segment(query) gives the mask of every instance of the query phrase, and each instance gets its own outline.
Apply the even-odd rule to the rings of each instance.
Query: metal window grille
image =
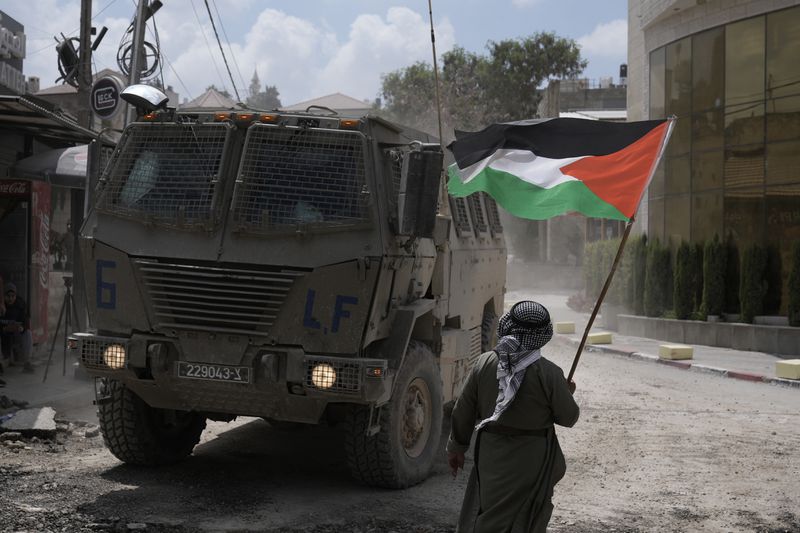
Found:
[[[402,175],[402,168],[404,155],[409,151],[395,148],[384,152],[389,161],[390,169],[391,187],[389,191],[389,205],[393,212],[396,216],[398,204],[398,197],[400,190]]]
[[[456,197],[450,196],[451,210],[453,219],[458,236],[463,236],[471,232],[471,227],[469,217],[467,213],[468,209],[467,206],[466,199],[462,197]]]
[[[242,230],[256,232],[274,229],[293,229],[299,226],[348,226],[368,221],[364,156],[364,137],[358,132],[334,131],[264,125],[258,124],[249,129],[240,167],[239,184],[234,212],[235,219]]]
[[[266,332],[273,324],[289,291],[297,278],[303,275],[303,271],[280,268],[268,269],[246,269],[229,266],[222,267],[218,266],[137,259],[135,263],[147,289],[154,324],[163,328],[187,326],[234,332]]]
[[[201,125],[179,124],[134,124],[126,130],[103,176],[104,185],[98,201],[98,209],[116,214],[174,226],[208,225],[214,221],[214,194],[220,175],[226,143],[232,130],[230,125],[210,123]]]
[[[117,339],[86,339],[81,342],[81,361],[86,368],[108,370],[109,367],[106,363],[104,356],[106,349],[113,345],[121,346],[122,350],[116,349],[111,352],[114,360],[117,364],[117,368],[124,366],[126,347]]]
[[[503,233],[503,228],[500,219],[498,207],[494,199],[489,195],[482,192],[481,194],[483,199],[489,226],[493,235],[498,235]]]
[[[306,357],[305,387],[327,392],[344,393],[358,393],[361,388],[361,367],[358,363],[354,363],[350,361],[332,358],[318,357]],[[317,369],[318,377],[322,374],[323,379],[334,381],[329,388],[319,388],[314,383],[314,369],[319,365],[327,365],[333,368],[333,373],[326,367],[321,367],[325,370]]]
[[[481,327],[479,326],[470,330],[469,367],[470,370],[475,364],[482,353],[481,338]]]
[[[480,194],[474,193],[467,197],[468,199],[470,212],[475,230],[476,234],[485,233],[488,229],[482,207]]]

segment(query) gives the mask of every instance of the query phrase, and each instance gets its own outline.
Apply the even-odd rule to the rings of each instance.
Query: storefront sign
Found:
[[[96,81],[93,86],[91,92],[91,105],[93,113],[103,119],[110,119],[117,113],[122,106],[121,104],[120,95],[122,89],[121,84],[117,78],[112,76],[106,76]]]
[[[30,182],[19,180],[0,180],[0,194],[11,196],[27,196],[30,191]]]

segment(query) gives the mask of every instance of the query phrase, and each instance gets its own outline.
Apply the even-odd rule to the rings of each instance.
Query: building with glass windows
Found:
[[[630,121],[677,116],[672,138],[640,210],[639,229],[674,245],[681,241],[702,242],[716,235],[734,238],[740,250],[752,243],[771,245],[779,250],[783,266],[783,304],[780,311],[785,314],[791,243],[800,240],[800,0],[629,0],[628,71],[628,116]]]

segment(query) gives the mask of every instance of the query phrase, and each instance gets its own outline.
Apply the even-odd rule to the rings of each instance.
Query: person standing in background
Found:
[[[22,363],[24,373],[34,373],[30,359],[32,344],[32,337],[30,329],[30,316],[26,305],[23,299],[17,296],[16,286],[10,282],[4,286],[4,295],[5,311],[0,318],[0,324],[2,324],[2,331],[0,331],[0,343],[4,356],[14,362],[15,354],[18,358],[17,363]]]

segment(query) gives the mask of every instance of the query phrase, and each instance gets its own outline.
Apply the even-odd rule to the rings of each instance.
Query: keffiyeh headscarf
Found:
[[[552,324],[548,310],[539,303],[531,301],[520,301],[500,318],[498,326],[499,341],[494,350],[498,355],[497,377],[499,390],[494,411],[490,417],[481,421],[475,428],[479,430],[487,424],[496,421],[512,402],[524,378],[526,368],[538,360],[541,356],[540,348],[550,341],[553,335]]]

